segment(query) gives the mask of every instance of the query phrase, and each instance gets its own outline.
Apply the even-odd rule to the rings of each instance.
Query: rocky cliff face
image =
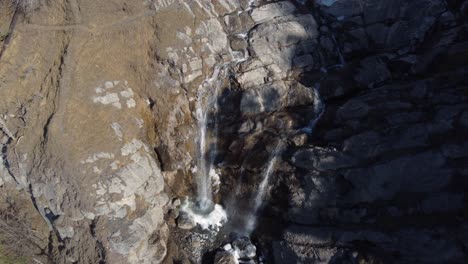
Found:
[[[278,141],[286,143],[269,182],[269,188],[252,237],[270,263],[463,263],[468,253],[465,191],[467,187],[468,141],[467,69],[465,62],[468,58],[467,1],[437,0],[392,1],[376,0],[258,1],[153,0],[129,1],[120,0],[20,1],[0,0],[0,140],[1,148],[0,179],[0,235],[1,247],[44,263],[186,263],[204,260],[208,263],[225,238],[210,239],[194,230],[181,231],[176,225],[180,197],[194,195],[197,132],[196,105],[198,92],[213,78],[219,80],[220,89],[216,99],[219,109],[213,113],[210,128],[217,137],[215,164],[221,181],[215,187],[215,200],[225,206],[231,219],[225,232],[236,231],[247,223],[242,218],[261,182],[263,173]],[[234,261],[227,256],[216,261]]]

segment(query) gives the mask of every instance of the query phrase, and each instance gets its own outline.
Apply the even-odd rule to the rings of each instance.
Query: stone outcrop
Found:
[[[459,49],[466,41],[466,14],[460,11],[461,3],[451,1],[318,1],[310,6],[320,29],[318,53],[323,55],[321,62],[326,74],[304,73],[303,84],[315,84],[325,102],[326,109],[317,127],[304,145],[291,147],[291,153],[283,156],[292,168],[285,168],[277,183],[277,188],[286,188],[281,197],[287,194],[288,203],[278,198],[275,206],[290,208],[285,218],[287,223],[281,239],[273,243],[273,253],[278,264],[295,258],[297,262],[312,263],[356,263],[360,261],[383,263],[436,263],[447,262],[462,263],[466,249],[464,212],[466,208],[465,186],[466,162],[461,150],[465,143],[463,121],[463,114],[467,108],[466,87],[466,68],[454,57],[467,58],[466,49]],[[269,210],[269,214],[276,215],[275,210]]]

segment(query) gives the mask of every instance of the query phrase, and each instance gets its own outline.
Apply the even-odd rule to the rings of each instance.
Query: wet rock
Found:
[[[248,46],[247,42],[244,38],[238,37],[234,38],[232,38],[230,42],[231,49],[235,51],[244,51],[247,47]]]
[[[235,35],[236,34],[247,34],[250,28],[254,26],[254,22],[247,12],[243,12],[239,14],[235,13],[227,15],[224,19],[224,22],[227,28],[227,31],[231,34]]]
[[[188,214],[181,212],[179,215],[178,219],[177,217],[177,224],[178,228],[186,230],[190,230],[194,228],[196,225],[196,223],[194,221]]]
[[[302,133],[293,137],[292,141],[295,145],[296,146],[304,146],[302,145],[306,144],[308,137],[306,133]]]
[[[307,87],[298,82],[287,82],[289,83],[284,83],[289,87],[285,88],[288,90],[287,93],[287,98],[285,104],[285,106],[294,106],[309,105],[313,103],[314,102],[314,98],[318,96],[318,95],[314,93],[313,89],[309,87]]]
[[[295,56],[293,59],[293,64],[291,64],[295,67],[304,68],[313,65],[314,61],[313,57],[309,54],[304,54],[306,55]]]
[[[238,262],[235,256],[231,252],[227,251],[219,251],[215,254],[214,263],[215,264],[237,264]]]
[[[256,249],[255,245],[253,245],[249,238],[245,237],[241,237],[232,242],[232,246],[234,250],[238,253],[240,259],[251,259],[255,257],[256,255]]]
[[[325,100],[342,96],[347,92],[350,90],[347,85],[348,81],[341,80],[341,79],[336,76],[332,76],[330,74],[327,78],[321,81],[317,88],[322,99]]]
[[[321,171],[330,170],[335,170],[346,167],[350,167],[355,163],[354,159],[336,150],[332,149],[327,149],[316,147],[315,148],[299,150],[293,156],[291,162],[296,166],[301,168],[310,169],[316,169]]]
[[[239,128],[238,132],[241,133],[247,133],[253,130],[255,126],[255,125],[252,120],[248,120],[244,122],[243,122],[241,126]]]
[[[298,226],[293,226],[285,230],[282,241],[275,241],[273,245],[273,251],[275,262],[286,263],[292,259],[299,262],[308,263],[329,263],[336,252],[336,249],[331,249],[327,248],[323,250],[318,250],[320,246],[331,242],[331,237],[332,233],[328,230],[324,228],[320,230],[315,229],[313,232],[309,227],[302,228]]]

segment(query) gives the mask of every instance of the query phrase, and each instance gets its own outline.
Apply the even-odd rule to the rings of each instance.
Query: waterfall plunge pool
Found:
[[[192,221],[195,225],[199,225],[203,229],[207,230],[208,229],[216,231],[220,229],[228,220],[227,213],[221,205],[213,203],[211,200],[197,201],[193,201],[187,198],[181,205],[181,211],[187,214],[187,215]]]

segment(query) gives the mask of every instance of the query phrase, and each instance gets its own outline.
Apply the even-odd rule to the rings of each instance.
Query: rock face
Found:
[[[278,139],[289,143],[270,182],[270,193],[254,234],[265,251],[269,263],[462,263],[467,259],[468,229],[466,218],[468,103],[466,91],[468,68],[467,2],[443,0],[397,0],[238,1],[172,0],[127,1],[123,0],[17,1],[0,0],[0,226],[18,231],[0,232],[0,250],[16,237],[24,247],[9,246],[17,254],[36,258],[43,263],[186,263],[194,260],[187,248],[207,246],[176,232],[176,223],[187,229],[194,229],[193,223],[182,221],[171,198],[193,194],[197,131],[195,108],[198,91],[209,80],[219,78],[222,85],[217,98],[219,109],[215,114],[218,142],[215,162],[222,178],[215,199],[226,206],[233,226],[245,224],[237,212],[258,188],[262,173]],[[220,254],[215,257],[218,263],[236,263],[231,254]]]
[[[318,53],[322,55],[321,66],[327,73],[318,75],[313,71],[303,73],[305,85],[315,84],[325,102],[326,110],[313,133],[305,144],[296,144],[284,158],[290,163],[278,177],[276,195],[271,197],[277,208],[290,208],[284,216],[287,225],[281,233],[283,239],[273,242],[273,253],[277,263],[285,263],[292,259],[301,263],[361,263],[361,261],[383,263],[438,263],[445,262],[462,263],[466,255],[466,195],[466,156],[460,151],[466,143],[463,115],[467,108],[466,85],[466,67],[455,57],[464,58],[468,55],[466,48],[459,49],[466,41],[466,15],[458,11],[461,3],[448,1],[318,1],[310,6],[320,29]],[[277,215],[274,210],[269,210],[271,216]]]

